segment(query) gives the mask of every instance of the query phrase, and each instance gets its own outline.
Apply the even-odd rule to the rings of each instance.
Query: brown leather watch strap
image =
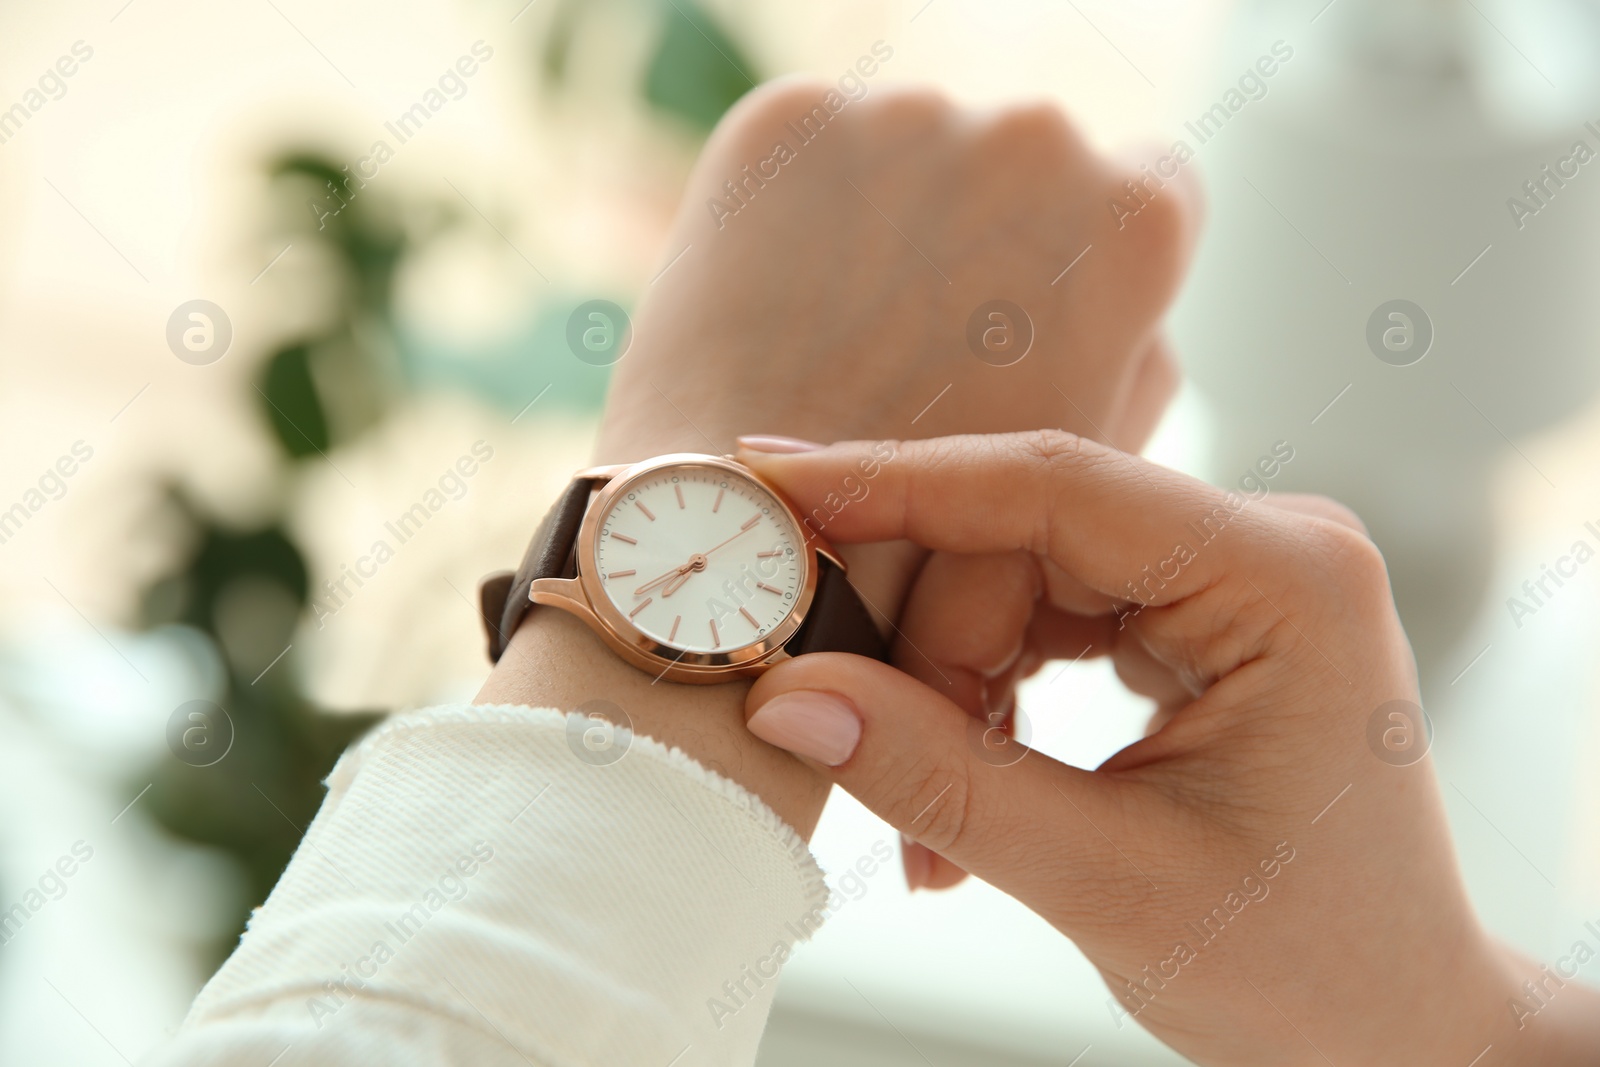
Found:
[[[596,482],[593,478],[576,478],[552,507],[533,536],[519,570],[495,572],[485,577],[479,586],[480,608],[488,637],[488,650],[490,661],[497,663],[531,605],[528,589],[537,578],[576,576],[575,543]],[[818,554],[819,571],[816,590],[805,621],[786,647],[792,655],[823,651],[849,652],[887,662],[888,646],[842,568]]]
[[[575,575],[574,545],[595,484],[595,479],[579,478],[572,482],[548,512],[533,536],[523,560],[516,572],[499,571],[485,577],[479,587],[480,607],[488,637],[488,651],[491,662],[497,662],[530,607],[529,590],[534,579],[552,577],[570,577]]]
[[[825,557],[818,555],[819,573],[815,594],[805,621],[786,647],[792,655],[826,651],[845,652],[885,661],[889,658],[888,646],[861,598],[849,581],[845,571]]]

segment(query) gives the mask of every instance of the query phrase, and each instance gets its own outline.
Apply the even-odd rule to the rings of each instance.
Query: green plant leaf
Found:
[[[689,0],[668,0],[662,24],[661,36],[646,72],[644,95],[651,104],[708,133],[726,112],[758,79],[748,58],[711,15]]]
[[[325,451],[330,443],[328,423],[310,371],[309,345],[299,344],[280,349],[268,362],[260,389],[262,407],[280,442],[290,456],[297,458]]]

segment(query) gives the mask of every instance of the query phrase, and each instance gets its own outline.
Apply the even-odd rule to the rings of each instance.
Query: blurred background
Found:
[[[1231,486],[1280,440],[1295,452],[1272,488],[1326,491],[1356,506],[1384,550],[1421,665],[1440,775],[1473,893],[1492,928],[1540,959],[1565,950],[1600,913],[1600,705],[1595,664],[1600,563],[1528,592],[1580,539],[1600,548],[1600,302],[1600,7],[1589,0],[1051,0],[826,0],[458,0],[38,1],[0,9],[0,909],[30,898],[26,921],[0,935],[0,1063],[86,1067],[132,1062],[173,1028],[275,880],[321,799],[320,779],[350,740],[387,709],[470,698],[487,672],[472,601],[477,577],[518,557],[536,517],[587,454],[608,371],[573,358],[563,331],[577,304],[603,298],[627,308],[665,261],[664,236],[699,144],[753,75],[837,74],[878,38],[893,44],[896,78],[929,81],[974,104],[1041,95],[1060,101],[1100,147],[1186,141],[1208,189],[1211,222],[1171,324],[1191,379],[1151,449],[1160,460]],[[855,892],[787,969],[762,1064],[1169,1064],[1178,1058],[1110,1011],[1102,983],[1069,942],[983,883],[911,898],[890,867]],[[1022,696],[1038,748],[1090,767],[1139,735],[1146,710],[1099,665],[1049,666]],[[814,847],[826,870],[842,870],[894,833],[842,794],[831,801]],[[432,517],[399,539],[389,527],[421,500]],[[459,458],[493,451],[470,478],[445,479]],[[1282,61],[1271,79],[1244,78],[1269,53]],[[72,876],[40,879],[63,856],[75,857]]]

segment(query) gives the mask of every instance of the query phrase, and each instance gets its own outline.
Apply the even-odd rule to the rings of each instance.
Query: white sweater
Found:
[[[328,778],[329,795],[275,889],[252,917],[236,951],[201,992],[175,1039],[145,1061],[151,1067],[300,1067],[328,1065],[539,1067],[746,1065],[753,1063],[781,962],[820,925],[829,892],[802,839],[753,794],[660,743],[547,709],[506,706],[449,706],[393,717],[344,755]]]

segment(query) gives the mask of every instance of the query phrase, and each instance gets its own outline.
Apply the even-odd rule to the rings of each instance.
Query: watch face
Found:
[[[803,539],[788,509],[757,481],[725,467],[684,463],[647,470],[617,489],[599,523],[593,570],[605,595],[631,625],[656,642],[684,652],[723,653],[762,641],[790,616],[801,597],[806,575]]]

